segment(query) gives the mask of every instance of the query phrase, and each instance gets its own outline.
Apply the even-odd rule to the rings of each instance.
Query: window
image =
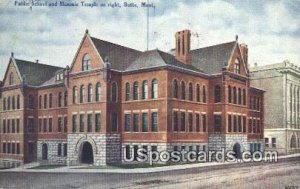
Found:
[[[7,109],[10,110],[10,106],[11,102],[10,97],[8,97],[7,102]],[[31,107],[30,105],[29,108]],[[32,102],[33,104],[33,101]]]
[[[42,119],[40,117],[38,124],[39,122],[39,132],[42,132]]]
[[[68,103],[68,94],[66,90],[64,93],[64,106],[66,107]]]
[[[52,95],[53,94],[49,94],[49,108],[52,108],[52,97],[53,99]],[[59,105],[59,107],[60,107],[60,106]]]
[[[126,101],[130,100],[130,84],[128,83],[126,83],[126,88],[125,86],[126,90],[125,88],[126,92],[125,90],[126,93],[126,97],[125,99]]]
[[[260,133],[260,120],[257,120],[257,132]]]
[[[241,116],[238,116],[238,132],[242,132],[242,120]]]
[[[73,89],[73,104],[76,104],[77,102],[78,90],[76,86],[74,86]]]
[[[83,58],[82,67],[82,71],[85,71],[90,70],[91,60],[90,55],[89,54],[85,54]]]
[[[17,148],[16,153],[19,154],[20,154],[20,145],[21,144],[17,143]]]
[[[260,109],[260,100],[261,99],[257,98],[257,105],[256,105],[258,112]],[[295,109],[296,109],[296,108],[295,107]]]
[[[58,97],[58,107],[61,107],[62,105],[62,94],[63,93],[59,92]]]
[[[84,114],[80,114],[80,132],[84,132],[85,123],[84,120]]]
[[[7,153],[6,144],[7,143],[3,143],[2,149],[3,153]]]
[[[173,113],[173,123],[174,131],[178,131],[178,113],[179,112],[175,111]]]
[[[47,119],[45,117],[43,120],[43,132],[47,132]]]
[[[232,101],[232,95],[231,86],[228,86],[228,103],[231,103]]]
[[[148,81],[144,80],[142,84],[142,99],[148,99]]]
[[[158,83],[157,79],[153,79],[152,82],[152,99],[157,99],[158,97]]]
[[[20,131],[20,119],[18,119],[16,120],[17,124],[17,130],[16,128],[18,134]]]
[[[193,117],[192,113],[189,113],[188,116],[188,122],[189,132],[193,132]]]
[[[276,138],[272,138],[272,148],[276,148]]]
[[[15,133],[15,121],[16,120],[12,119],[12,133]]]
[[[200,116],[197,112],[196,115],[196,132],[200,132]]]
[[[68,127],[67,126],[68,120],[66,116],[64,118],[64,132],[68,132]]]
[[[139,114],[138,113],[134,113],[133,116],[133,122],[134,126],[133,124],[133,130],[134,132],[138,132],[139,130]]]
[[[101,128],[101,114],[100,113],[96,113],[95,116],[95,130],[96,132],[100,132]]]
[[[116,113],[112,113],[112,130],[113,132],[117,132],[118,130],[118,114]]]
[[[15,96],[13,96],[12,99],[12,109],[15,110]]]
[[[29,154],[33,154],[34,152],[34,143],[32,142],[28,142],[28,152]]]
[[[34,97],[31,95],[29,95],[28,99],[28,103],[29,109],[34,109]],[[8,106],[9,108],[9,105]]]
[[[8,119],[7,122],[7,133],[10,133],[10,119]]]
[[[206,132],[206,115],[204,115],[206,114],[202,115],[202,122],[203,132]]]
[[[214,123],[215,121],[214,127],[214,131],[217,132],[221,132],[221,126],[222,122],[221,117],[220,115],[215,115],[214,118]]]
[[[253,126],[252,130],[254,134],[255,133],[257,132],[256,127],[256,120],[254,119],[252,122]]]
[[[67,143],[64,143],[63,146],[63,156],[66,157],[67,155]]]
[[[185,84],[183,80],[181,83],[181,99],[185,100]]]
[[[58,132],[62,132],[62,117],[58,117]]]
[[[93,93],[92,84],[89,84],[88,87],[88,97],[87,101],[90,102],[92,102],[93,97]]]
[[[269,138],[265,138],[265,147],[269,147]]]
[[[199,102],[200,102],[200,86],[201,85],[197,84],[196,91],[196,101]]]
[[[243,116],[243,133],[246,133],[246,118],[247,117]]]
[[[27,127],[28,127],[27,130],[28,128],[28,132],[34,132],[34,119],[32,118],[28,118],[27,123],[28,124]]]
[[[138,90],[138,83],[136,80],[133,85],[133,100],[138,100],[139,93]]]
[[[88,132],[92,132],[92,114],[88,114],[87,117],[87,128],[88,126],[87,130],[88,128]]]
[[[83,103],[84,102],[85,94],[85,90],[84,85],[81,85],[80,90],[80,103]]]
[[[233,123],[234,129],[233,127],[233,132],[237,132],[237,116],[233,116]]]
[[[128,114],[125,114],[125,132],[130,132],[131,117],[130,116],[132,115]]]
[[[252,119],[248,119],[248,133],[252,133]]]
[[[9,79],[9,85],[14,85],[14,77],[13,73],[11,73]]]
[[[152,112],[151,118],[152,116],[151,124],[152,128],[152,132],[157,132],[158,130],[158,113],[156,112]]]
[[[60,142],[58,145],[57,151],[57,155],[59,156],[63,155],[61,154],[62,150],[62,144]]]
[[[96,85],[96,100],[98,103],[101,99],[102,90],[101,89],[101,84],[98,82]]]
[[[17,109],[20,109],[20,95],[17,95]]]
[[[113,102],[116,102],[117,100],[117,85],[118,84],[114,83],[112,85],[112,98],[111,98]]]
[[[142,132],[148,132],[148,113],[143,113],[142,116]]]
[[[9,143],[7,143],[7,153],[11,153],[11,144]]]
[[[178,98],[178,84],[177,80],[174,80],[173,83],[173,98]]]
[[[203,94],[202,99],[203,97],[203,103],[206,103],[206,88],[207,87],[203,86]]]
[[[45,94],[44,97],[44,109],[48,108],[47,107],[47,94]]]
[[[72,118],[72,132],[76,132],[77,130],[77,115],[73,115]]]
[[[242,89],[238,88],[238,104],[241,105],[242,104],[241,101],[242,97],[241,94],[241,90]]]
[[[3,101],[3,109],[5,112],[6,108],[6,98],[4,98]]]
[[[192,101],[193,101],[193,87],[192,83],[189,83],[189,100]]]
[[[6,120],[3,120],[3,133],[6,133]]]
[[[217,103],[221,102],[221,89],[219,85],[216,85],[215,88],[215,103]]]
[[[43,108],[42,107],[42,96],[40,94],[39,99],[39,109]]]
[[[240,63],[238,59],[235,60],[234,73],[240,74]]]
[[[296,138],[295,134],[293,134],[290,141],[290,148],[296,148],[296,141],[297,143]]]
[[[49,118],[48,122],[49,121],[48,125],[49,123],[48,127],[49,125],[49,132],[52,132],[52,118]]]
[[[236,87],[233,87],[233,103],[236,104],[237,102],[237,98]]]
[[[243,89],[243,105],[246,105],[246,91],[247,90]]]
[[[181,112],[181,131],[185,131],[185,112]]]
[[[230,115],[228,115],[228,132],[232,132],[232,116]]]

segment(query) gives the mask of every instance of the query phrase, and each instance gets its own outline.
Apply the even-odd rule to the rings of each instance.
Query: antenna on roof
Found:
[[[36,63],[39,63],[39,61],[40,60],[36,59]]]
[[[11,52],[11,57],[14,57],[14,52]]]
[[[86,29],[85,32],[87,35],[89,33],[88,29]]]
[[[237,34],[235,38],[236,40],[237,42],[238,40],[238,36]]]

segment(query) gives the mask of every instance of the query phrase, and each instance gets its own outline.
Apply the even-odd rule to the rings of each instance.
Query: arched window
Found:
[[[7,102],[7,110],[10,110],[11,99],[12,98],[8,97]]]
[[[199,102],[200,102],[200,86],[201,85],[197,84],[196,89],[196,101]]]
[[[231,86],[228,86],[228,103],[231,103],[232,101],[232,95]]]
[[[138,83],[136,80],[133,85],[133,100],[138,100],[139,93],[138,90]]]
[[[240,74],[240,63],[238,59],[236,59],[235,62],[234,69],[234,73]]]
[[[92,102],[93,97],[93,93],[92,84],[89,84],[88,87],[88,102]]]
[[[158,83],[157,79],[153,79],[152,82],[152,99],[157,99],[158,97]]]
[[[241,90],[242,89],[238,88],[238,103],[240,106],[242,97],[241,94]]]
[[[127,88],[125,89],[126,91],[125,90],[126,94],[126,101],[130,100],[130,84],[127,82],[125,87]]]
[[[31,95],[29,95],[28,100],[28,105],[29,109],[34,109],[34,97]]]
[[[3,98],[3,110],[6,110],[6,98]]]
[[[236,87],[233,87],[233,103],[236,104],[237,102],[237,94]]]
[[[73,89],[73,104],[77,103],[78,91],[77,86],[74,86]]]
[[[12,99],[12,108],[14,111],[15,107],[15,96],[13,96]]]
[[[215,103],[221,102],[221,87],[218,85],[216,85],[215,88]]]
[[[83,103],[84,102],[85,94],[85,90],[84,85],[81,85],[80,90],[80,103]]]
[[[173,83],[173,96],[174,98],[178,98],[178,84],[177,80],[174,80]]]
[[[112,94],[111,98],[113,102],[116,102],[117,100],[117,92],[118,92],[117,88],[117,84],[114,82],[112,85]]]
[[[64,93],[64,106],[67,106],[68,102],[68,94],[66,90]]]
[[[20,95],[17,95],[17,109],[20,109]]]
[[[290,148],[296,148],[296,141],[297,143],[296,138],[295,134],[293,134],[290,141]]]
[[[39,109],[43,108],[42,107],[42,96],[40,94],[39,99]]]
[[[13,73],[11,73],[9,79],[9,85],[14,85],[14,77]]]
[[[193,87],[192,83],[189,83],[189,100],[192,101],[193,99]]]
[[[203,99],[203,103],[206,103],[206,88],[207,87],[203,86],[203,93],[202,91],[203,95],[202,97]]]
[[[146,80],[144,80],[142,84],[142,99],[148,99],[148,81]]]
[[[89,54],[85,54],[83,58],[82,65],[82,71],[85,71],[90,70],[91,59]]]
[[[44,109],[48,108],[47,107],[47,94],[45,94],[44,97]]]
[[[185,93],[186,95],[185,90],[185,84],[183,80],[181,83],[181,99],[185,100]]]
[[[243,105],[246,105],[246,91],[247,90],[243,89]]]
[[[99,81],[96,85],[96,100],[98,103],[101,99],[101,95],[102,93],[101,89],[101,85]]]
[[[53,99],[52,98],[52,94],[49,94],[49,108],[52,108],[52,103]]]
[[[62,105],[62,92],[59,92],[58,97],[58,107],[61,107]]]

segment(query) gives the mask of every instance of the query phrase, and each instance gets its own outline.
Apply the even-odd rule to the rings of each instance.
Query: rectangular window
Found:
[[[152,128],[152,132],[157,132],[158,130],[158,113],[156,112],[152,112],[152,117],[151,115],[152,119],[151,121],[152,123],[151,124]]]
[[[142,132],[148,132],[148,113],[143,113],[142,116]]]
[[[68,125],[67,127],[68,120],[66,115],[64,118],[64,132],[67,133],[68,131]]]
[[[43,132],[47,132],[47,119],[45,117],[43,120]]]
[[[7,122],[7,133],[10,133],[10,119],[8,119]]]
[[[269,147],[269,138],[265,138],[265,147]]]
[[[252,133],[252,119],[248,119],[248,133]]]
[[[7,153],[11,153],[11,144],[9,143],[7,143]]]
[[[33,142],[29,142],[28,145],[28,153],[31,155],[35,154],[34,153],[34,143]]]
[[[173,113],[173,125],[174,131],[178,131],[178,113],[179,112],[175,111]]]
[[[6,120],[3,120],[3,133],[6,133]]]
[[[181,112],[181,131],[185,131],[185,112]]]
[[[272,148],[276,148],[276,138],[272,138]]]
[[[257,120],[257,133],[260,133],[260,120]]]
[[[34,132],[34,119],[32,118],[28,118],[27,122],[28,124],[28,132]]]
[[[19,154],[20,154],[20,143],[17,143],[16,149],[16,153]]]
[[[39,132],[42,132],[42,119],[40,117],[39,122]]]
[[[215,132],[221,132],[221,122],[222,124],[221,116],[219,115],[215,115],[214,117],[215,125],[214,123],[215,128],[214,126],[215,129]]]
[[[237,132],[237,116],[234,115],[233,118],[233,132]]]
[[[118,130],[118,114],[116,113],[112,113],[112,130],[113,132],[117,132]]]
[[[57,155],[60,156],[61,156],[62,148],[62,144],[60,142],[58,145],[57,151]]]
[[[243,133],[246,133],[246,118],[247,117],[243,116]]]
[[[125,132],[130,132],[130,129],[131,125],[130,127],[131,123],[131,115],[129,114],[125,114]]]
[[[3,153],[7,153],[6,144],[7,143],[3,143],[2,146],[2,151]]]
[[[49,128],[49,132],[52,132],[52,118],[49,118],[49,124],[48,122],[49,126],[48,124]]]
[[[238,132],[242,132],[242,123],[241,116],[238,116]]]
[[[253,133],[256,133],[256,120],[255,119],[251,122],[253,122]]]
[[[134,128],[134,132],[138,132],[139,130],[139,114],[138,113],[134,113],[133,116],[133,125],[134,123],[133,128],[134,126],[133,130]]]
[[[15,143],[10,144],[12,145],[12,154],[15,154]]]
[[[18,119],[16,120],[17,124],[17,130],[16,128],[18,134],[20,131],[20,119]]]
[[[193,114],[192,113],[188,113],[188,122],[189,132],[193,132]]]
[[[200,116],[197,112],[196,117],[196,132],[200,132]]]
[[[12,119],[12,133],[15,133],[15,121],[16,120]]]
[[[66,157],[67,155],[67,143],[64,143],[63,146],[63,156]]]
[[[88,114],[87,120],[88,132],[92,132],[92,114]]]
[[[62,132],[62,117],[58,117],[58,132]]]
[[[85,123],[84,120],[84,114],[80,114],[80,132],[84,132]]]
[[[96,132],[100,132],[101,128],[101,114],[100,113],[96,113],[95,116],[95,130]]]
[[[202,122],[203,132],[206,132],[206,115],[202,115]]]
[[[77,130],[77,115],[73,115],[72,118],[72,132],[76,132]]]
[[[228,132],[232,132],[232,116],[230,115],[228,115]]]

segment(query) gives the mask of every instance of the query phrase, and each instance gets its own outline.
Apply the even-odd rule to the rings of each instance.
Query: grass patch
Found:
[[[31,169],[53,169],[61,167],[64,167],[66,165],[39,165],[39,166],[28,168]]]

